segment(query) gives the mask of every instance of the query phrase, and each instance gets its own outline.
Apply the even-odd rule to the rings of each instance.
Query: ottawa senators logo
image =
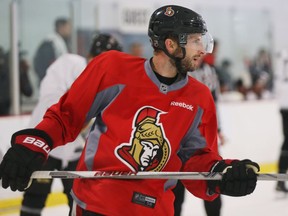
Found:
[[[165,113],[153,107],[142,107],[136,114],[133,121],[133,129],[129,143],[123,143],[115,149],[115,155],[133,171],[161,171],[166,164],[170,156],[171,148],[169,142],[165,136],[162,124],[159,121],[159,115]]]
[[[173,7],[167,7],[165,13],[164,12],[165,15],[170,17],[174,15],[175,12],[174,11],[172,8]]]

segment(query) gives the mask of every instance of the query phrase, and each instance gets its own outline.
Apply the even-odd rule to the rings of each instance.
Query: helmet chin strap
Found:
[[[165,46],[163,49],[162,49],[166,55],[172,59],[175,63],[176,68],[178,73],[182,76],[186,76],[187,72],[188,71],[184,71],[182,66],[181,63],[182,59],[184,59],[186,55],[186,49],[184,47],[180,46],[182,51],[183,56],[181,58],[170,54],[167,50]]]

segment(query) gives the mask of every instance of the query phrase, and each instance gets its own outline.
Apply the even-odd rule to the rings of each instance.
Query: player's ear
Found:
[[[170,53],[174,53],[174,52],[177,48],[178,47],[177,42],[172,39],[168,38],[165,40],[165,45],[168,52]]]

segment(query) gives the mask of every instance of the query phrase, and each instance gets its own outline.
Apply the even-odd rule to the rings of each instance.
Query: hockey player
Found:
[[[3,188],[9,187],[13,190],[24,190],[28,183],[32,172],[40,168],[51,150],[75,139],[85,124],[95,117],[95,121],[88,135],[85,146],[77,166],[77,170],[88,171],[98,170],[105,171],[197,171],[225,172],[223,179],[218,181],[188,180],[182,181],[186,188],[197,197],[208,200],[213,200],[221,194],[233,196],[244,196],[253,192],[256,186],[259,165],[249,160],[224,160],[217,152],[217,122],[214,102],[209,89],[203,84],[187,76],[187,71],[195,70],[199,66],[201,57],[207,52],[212,52],[213,41],[209,35],[204,21],[200,15],[189,9],[174,5],[168,5],[157,9],[150,18],[148,34],[154,49],[154,56],[148,60],[115,51],[105,52],[91,61],[66,94],[62,96],[58,103],[50,107],[42,120],[36,127],[19,131],[12,135],[12,146],[5,155],[0,167]],[[111,215],[115,216],[132,215],[147,215],[172,216],[174,196],[172,190],[177,181],[160,179],[151,180],[75,179],[72,192],[74,201],[73,215]]]
[[[62,95],[67,91],[75,80],[85,68],[88,60],[88,62],[103,52],[109,50],[122,50],[122,49],[117,40],[113,37],[107,34],[97,34],[93,39],[87,60],[81,56],[74,54],[65,54],[59,57],[47,70],[47,72],[44,78],[41,82],[39,100],[31,116],[30,126],[33,127],[37,125],[42,119],[45,112],[50,106],[57,102]],[[78,161],[84,145],[85,141],[82,135],[78,135],[76,140],[66,146],[62,146],[51,151],[47,160],[41,170],[75,170]],[[32,185],[25,191],[22,203],[20,215],[23,216],[40,216],[48,195],[51,190],[52,180],[39,180],[34,181]],[[73,202],[70,192],[74,181],[66,179],[62,180],[64,191],[68,199],[68,203],[71,210]]]

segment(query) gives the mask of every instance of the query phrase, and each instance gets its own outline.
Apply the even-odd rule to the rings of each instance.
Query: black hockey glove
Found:
[[[50,137],[44,132],[40,130],[36,129],[27,129],[25,130],[19,131],[14,134],[11,139],[11,147],[4,156],[2,161],[0,165],[0,179],[2,179],[2,187],[6,189],[10,186],[12,191],[17,191],[15,190],[24,191],[29,185],[30,177],[35,170],[40,170],[46,159],[50,150],[52,145],[52,141]]]
[[[231,164],[227,164],[224,160],[220,161],[213,167],[212,172],[224,172],[222,180],[218,181],[216,180],[212,180],[207,182],[209,190],[209,193],[213,194],[214,193],[218,193],[231,196],[244,196],[252,193],[256,187],[257,179],[257,174],[255,174],[261,170],[258,164],[247,159],[239,161],[236,160],[231,162]]]

